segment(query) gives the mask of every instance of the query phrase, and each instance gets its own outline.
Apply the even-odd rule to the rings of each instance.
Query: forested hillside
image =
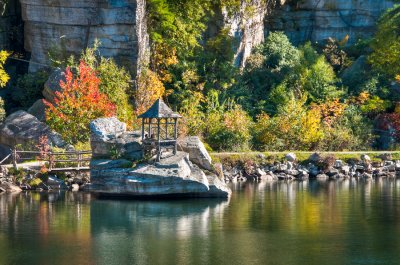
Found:
[[[3,97],[8,114],[19,109],[28,110],[38,99],[46,110],[46,122],[72,145],[88,141],[88,120],[100,116],[115,115],[132,127],[138,127],[137,117],[161,95],[172,108],[184,115],[180,128],[182,135],[199,135],[214,151],[279,150],[343,150],[396,149],[400,140],[400,67],[398,61],[400,50],[400,7],[389,8],[378,21],[363,19],[377,17],[379,12],[373,9],[378,3],[373,2],[367,9],[362,1],[351,6],[342,1],[320,1],[315,4],[311,1],[233,0],[199,0],[183,1],[171,0],[123,1],[101,1],[95,6],[86,5],[85,1],[70,4],[66,8],[77,8],[83,12],[74,26],[77,34],[73,42],[68,37],[70,27],[54,26],[50,15],[38,23],[39,16],[35,13],[48,8],[43,1],[23,1],[22,5],[25,33],[32,54],[31,65],[38,59],[44,67],[30,67],[30,73],[10,72],[11,80]],[[56,46],[41,46],[43,34],[30,30],[35,25],[40,25],[37,30],[55,27],[59,30],[51,33],[66,34]],[[306,20],[314,14],[313,34],[306,35],[309,25],[297,28],[299,33],[294,34],[295,24]],[[62,71],[61,84],[44,85],[50,75],[57,67]],[[329,21],[329,29],[323,34],[323,14],[335,14],[340,18],[340,22]],[[86,25],[85,10],[90,9],[103,14]],[[51,98],[45,93],[45,101],[41,103],[43,87],[47,91],[58,90]],[[379,3],[380,8],[390,6],[391,0]],[[349,27],[346,23],[352,16],[356,18]],[[292,21],[289,25],[278,21]],[[49,35],[53,40],[61,36]],[[15,52],[7,62],[16,57]],[[92,109],[93,103],[100,107]]]

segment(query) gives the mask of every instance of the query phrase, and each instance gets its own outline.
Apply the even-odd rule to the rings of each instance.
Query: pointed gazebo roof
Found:
[[[161,98],[160,98],[156,100],[156,101],[147,111],[137,117],[140,118],[180,118],[182,117],[178,113],[174,112],[165,104]]]

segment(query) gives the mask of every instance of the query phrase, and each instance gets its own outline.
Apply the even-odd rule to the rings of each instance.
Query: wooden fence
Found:
[[[13,166],[17,168],[19,163],[30,161],[36,161],[43,162],[46,166],[49,171],[57,171],[80,170],[88,170],[91,157],[91,151],[77,151],[55,152],[50,152],[42,153],[38,151],[26,151],[13,149],[11,154],[10,154],[1,161],[0,160],[0,165],[6,161],[10,159]]]

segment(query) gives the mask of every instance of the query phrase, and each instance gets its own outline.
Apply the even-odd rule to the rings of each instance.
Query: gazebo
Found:
[[[155,148],[157,155],[157,161],[160,161],[161,157],[162,149],[167,150],[173,147],[173,154],[175,155],[177,151],[177,130],[178,118],[182,118],[178,113],[174,112],[164,103],[162,99],[158,99],[147,111],[137,117],[142,118],[142,142],[145,152],[152,152]],[[145,130],[147,129],[147,135]]]

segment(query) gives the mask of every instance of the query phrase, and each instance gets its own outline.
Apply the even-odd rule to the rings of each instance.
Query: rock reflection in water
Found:
[[[99,200],[86,193],[36,193],[0,194],[0,264],[108,264],[290,264],[396,264],[400,258],[400,180],[390,179],[362,180],[347,179],[331,181],[282,181],[255,183],[232,183],[231,187],[234,191],[230,201],[220,201],[199,199],[168,201]]]
[[[184,257],[191,252],[186,249],[191,246],[183,243],[198,238],[207,243],[211,227],[221,227],[223,223],[224,212],[229,204],[227,200],[198,200],[154,201],[122,201],[100,200],[91,203],[91,223],[93,242],[96,251],[96,255],[99,264],[125,264],[129,263],[142,264],[162,264],[166,262],[173,264],[182,264],[191,263]]]

